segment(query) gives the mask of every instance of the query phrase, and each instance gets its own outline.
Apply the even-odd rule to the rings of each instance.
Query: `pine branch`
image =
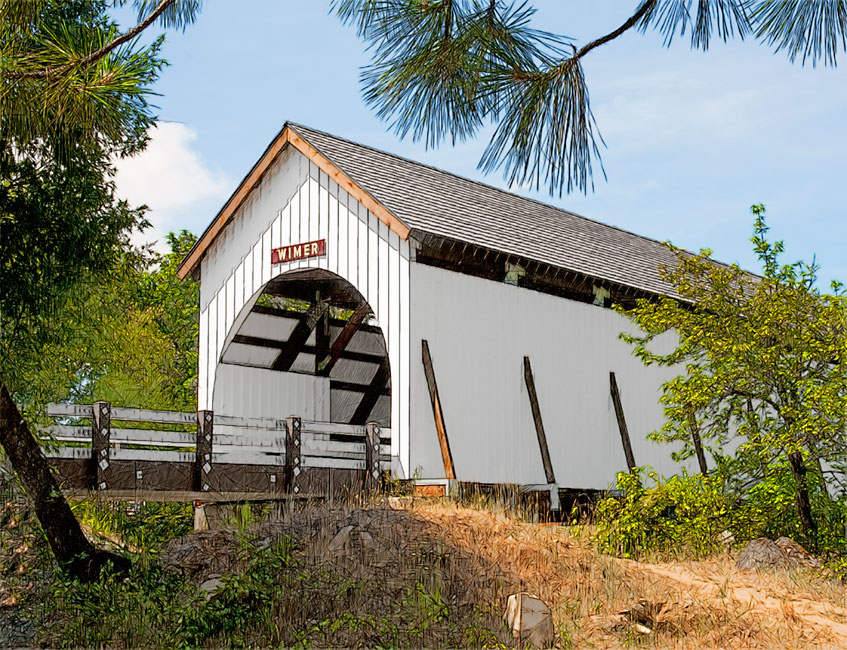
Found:
[[[96,50],[76,61],[46,69],[29,71],[10,72],[6,75],[12,79],[43,79],[63,74],[75,66],[87,66],[99,60],[117,48],[135,38],[160,17],[164,11],[177,0],[162,0],[150,15],[134,27]]]
[[[587,54],[592,50],[605,44],[619,37],[626,32],[634,27],[653,9],[658,0],[646,0],[637,10],[634,14],[624,22],[621,26],[609,33],[592,41],[581,48],[573,55],[572,59],[578,60]]]

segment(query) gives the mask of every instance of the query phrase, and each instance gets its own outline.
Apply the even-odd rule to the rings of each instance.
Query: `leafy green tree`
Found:
[[[479,164],[486,173],[502,168],[510,183],[545,184],[551,193],[593,187],[593,165],[600,160],[601,137],[592,114],[582,60],[595,49],[632,30],[658,30],[667,46],[675,38],[690,35],[691,48],[706,50],[714,40],[753,36],[778,51],[785,51],[790,59],[836,66],[838,51],[847,47],[847,4],[842,0],[639,0],[632,15],[614,30],[578,48],[566,35],[532,29],[533,4],[503,0],[333,0],[333,8],[344,23],[354,25],[372,53],[372,62],[362,73],[365,98],[383,119],[390,120],[399,135],[425,139],[428,145],[471,138],[490,120],[496,128]]]
[[[154,118],[146,96],[163,63],[158,54],[160,39],[141,47],[135,37],[156,21],[166,25],[190,22],[200,4],[195,0],[134,1],[141,22],[130,31],[121,34],[105,0],[11,0],[0,3],[0,226],[0,441],[25,488],[57,559],[82,578],[96,575],[105,561],[122,562],[114,554],[97,552],[84,537],[15,403],[50,393],[32,382],[32,378],[56,377],[44,368],[56,364],[66,375],[74,365],[65,355],[51,359],[51,353],[85,350],[87,331],[77,326],[97,316],[82,310],[88,296],[126,251],[130,229],[143,225],[142,213],[115,199],[112,158],[137,151],[146,142],[146,133]]]
[[[110,306],[107,317],[96,334],[96,341],[86,352],[85,363],[73,381],[78,390],[76,398],[84,401],[103,400],[122,406],[190,411],[196,408],[198,312],[198,285],[192,281],[181,281],[175,271],[196,240],[194,234],[183,230],[178,234],[170,233],[167,238],[171,251],[165,254],[151,253],[144,254],[128,253],[122,266],[111,273],[103,291],[91,296],[92,309],[96,311],[104,303]]]
[[[640,327],[644,335],[623,335],[643,363],[677,367],[684,372],[664,384],[662,399],[667,422],[653,437],[665,441],[681,441],[687,446],[682,455],[691,454],[692,433],[698,432],[703,440],[711,442],[724,470],[730,473],[739,489],[792,482],[801,535],[814,545],[817,526],[811,503],[815,492],[825,494],[824,467],[832,485],[843,479],[843,463],[847,449],[847,308],[842,284],[833,283],[831,294],[824,294],[816,287],[816,263],[782,264],[783,242],[768,242],[764,205],[752,207],[755,220],[752,242],[764,275],[755,277],[736,266],[721,265],[710,260],[708,249],[696,255],[672,247],[679,259],[678,267],[661,269],[664,277],[674,288],[678,296],[638,301],[634,309],[617,308]],[[656,337],[677,336],[672,352],[656,352]],[[733,454],[720,454],[720,450],[736,447]]]

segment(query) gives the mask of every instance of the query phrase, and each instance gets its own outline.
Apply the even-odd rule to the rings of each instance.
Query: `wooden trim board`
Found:
[[[615,374],[614,372],[610,372],[610,390],[620,434],[628,468],[630,472],[634,471],[636,465],[621,400]]]
[[[247,175],[181,264],[178,270],[178,277],[183,280],[194,271],[206,251],[218,235],[232,218],[265,173],[287,145],[291,145],[311,161],[385,224],[403,240],[408,238],[410,229],[384,207],[379,202],[296,132],[290,125],[286,124]]]
[[[422,340],[422,361],[431,400],[436,429],[439,441],[445,474],[445,478],[453,480],[456,476],[445,423],[429,348],[428,340]]]
[[[540,451],[546,479],[548,484],[555,484],[556,481],[545,433],[533,375],[529,357],[524,356],[524,377],[531,408]]]

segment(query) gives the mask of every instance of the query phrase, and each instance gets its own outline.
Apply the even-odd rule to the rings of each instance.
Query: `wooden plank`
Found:
[[[337,380],[330,380],[330,390],[353,392],[368,394],[374,393],[377,397],[382,396],[390,396],[390,388],[384,384],[381,386],[374,386],[371,384],[362,384]],[[380,376],[382,370],[378,370],[375,376]],[[387,364],[387,357],[382,357],[383,361]],[[351,419],[351,424],[355,421]]]
[[[192,462],[194,458],[194,452],[179,452],[168,450],[121,449],[110,449],[110,461],[152,461],[165,463],[172,462]],[[90,459],[92,452],[91,447],[61,447],[51,450],[45,450],[45,454],[48,458],[69,459]]]
[[[231,446],[252,446],[271,449],[284,449],[284,432],[280,432],[279,436],[259,436],[249,433],[223,433],[219,427],[215,433],[215,449]]]
[[[84,460],[89,461],[91,460],[92,451],[90,446],[86,447],[66,447],[44,448],[43,451],[47,458]]]
[[[285,452],[284,492],[296,493],[300,492],[300,488],[298,484],[299,477],[302,472],[302,460],[301,456],[302,448],[302,422],[300,418],[292,416],[286,419]]]
[[[284,452],[278,451],[274,452],[263,448],[248,447],[234,447],[216,448],[212,455],[212,462],[213,466],[228,464],[263,465],[271,465],[283,467],[285,463],[285,456]]]
[[[73,500],[94,499],[109,501],[126,501],[135,502],[139,501],[162,502],[187,502],[200,501],[204,503],[234,503],[256,501],[284,501],[296,499],[300,500],[321,498],[325,495],[304,494],[300,495],[283,495],[275,491],[257,492],[251,491],[227,491],[201,492],[186,490],[147,489],[137,490],[131,489],[123,490],[109,489],[95,493],[85,489],[64,490],[65,497]]]
[[[191,413],[155,410],[111,406],[111,421],[131,421],[164,424],[195,424],[197,414]],[[49,404],[47,408],[47,414],[52,417],[72,417],[91,418],[94,414],[94,407],[90,405],[68,404]]]
[[[111,449],[111,460],[128,460],[145,461],[189,463],[193,461],[195,455],[194,452],[180,452],[168,450],[155,450],[133,449],[121,448],[121,449]]]
[[[689,425],[691,429],[692,439],[701,474],[704,476],[708,476],[708,468],[700,437],[699,429],[696,418],[693,412],[689,412]]]
[[[255,313],[296,320],[303,320],[305,316],[305,312],[298,312],[290,310],[260,305],[254,305],[250,311]],[[382,335],[382,331],[379,326],[362,323],[359,328],[360,331],[369,333]],[[348,321],[337,318],[330,317],[329,322],[331,326],[343,328]]]
[[[302,467],[307,468],[325,468],[342,469],[365,470],[365,459],[359,460],[312,456],[307,456],[302,459]]]
[[[353,425],[345,423],[338,423],[317,421],[305,420],[302,420],[302,429],[304,433],[318,433],[356,435],[364,437],[365,433],[365,427],[361,425]],[[388,428],[383,431],[390,431]]]
[[[107,489],[110,472],[110,439],[111,417],[111,403],[99,401],[93,404],[92,431],[92,440],[91,454],[93,465],[92,485],[98,489]]]
[[[52,403],[47,405],[46,411],[48,416],[55,417],[70,417],[91,418],[93,415],[93,406],[89,405],[85,405],[58,403]]]
[[[619,391],[614,372],[610,372],[610,391],[614,407],[619,430],[628,468],[631,473],[636,467],[634,456],[622,405]]]
[[[178,432],[141,429],[125,429],[111,428],[110,439],[111,443],[119,442],[125,444],[159,446],[166,446],[193,447],[195,443],[195,434]],[[55,425],[49,428],[50,436],[46,440],[54,440],[60,442],[91,442],[92,428],[86,426],[64,425]]]
[[[262,430],[284,432],[285,428],[285,419],[263,418],[254,418],[235,416],[230,416],[214,414],[214,424],[216,425],[237,427],[249,429],[257,429]]]
[[[330,349],[328,357],[321,360],[318,366],[318,372],[323,376],[329,376],[332,370],[345,351],[347,346],[352,338],[359,329],[363,322],[370,312],[369,306],[365,303],[359,305],[334,340]]]
[[[196,413],[166,411],[120,407],[112,407],[112,420],[132,421],[153,423],[160,424],[183,424],[192,425],[196,423]]]
[[[303,320],[299,321],[290,335],[286,343],[286,347],[280,352],[270,369],[276,371],[288,372],[314,329],[319,321],[325,314],[329,306],[327,301],[315,300],[310,306]]]
[[[456,478],[451,450],[449,444],[446,425],[444,419],[429,347],[427,340],[422,340],[422,361],[431,401],[434,419],[446,478],[451,480]]]
[[[214,416],[213,411],[201,410],[196,415],[196,447],[194,456],[193,489],[203,492],[209,490],[210,484],[210,476],[213,466],[213,452]]]
[[[371,422],[366,425],[365,466],[365,483],[364,488],[366,492],[371,491],[379,490],[381,486],[381,446],[380,442],[381,432],[379,424]]]
[[[282,350],[286,348],[287,342],[278,340],[238,334],[234,337],[232,342],[238,344],[271,349]],[[340,359],[376,364],[381,363],[384,355],[344,350],[339,353],[338,359],[331,365],[334,366]],[[312,354],[316,354],[316,350],[315,346],[307,345],[303,345],[301,349],[301,353]],[[324,370],[320,374],[327,377],[328,372]]]
[[[123,429],[111,428],[111,441],[129,444],[159,446],[169,446],[194,447],[196,442],[196,436],[194,433],[138,429]]]
[[[390,366],[387,358],[384,358],[382,363],[375,373],[367,389],[364,393],[350,421],[350,424],[359,425],[363,425],[370,419],[372,411],[380,397],[386,394],[390,394],[390,390],[388,387],[390,380]],[[329,387],[332,389],[332,382]]]
[[[309,439],[304,436],[302,442],[302,453],[305,455],[320,455],[331,456],[337,454],[357,454],[363,458],[365,457],[365,441],[363,438],[361,442],[344,442]]]
[[[54,425],[48,428],[50,438],[57,441],[84,441],[90,443],[92,434],[92,427],[88,426],[74,425]]]
[[[529,357],[524,356],[524,377],[531,408],[541,456],[546,479],[548,484],[555,484],[556,481],[548,447],[533,375]]]
[[[328,318],[328,308],[318,320],[315,327],[314,365],[314,375],[320,375],[323,361],[329,353],[330,337]]]

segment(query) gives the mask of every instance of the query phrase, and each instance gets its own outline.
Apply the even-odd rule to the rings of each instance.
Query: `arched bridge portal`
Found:
[[[387,429],[391,427],[391,372],[385,337],[374,316],[373,310],[358,290],[340,276],[323,269],[301,269],[283,273],[267,283],[236,325],[220,358],[214,390],[213,409],[219,414],[259,417],[279,417],[285,412],[316,421],[358,425],[374,422]]]

